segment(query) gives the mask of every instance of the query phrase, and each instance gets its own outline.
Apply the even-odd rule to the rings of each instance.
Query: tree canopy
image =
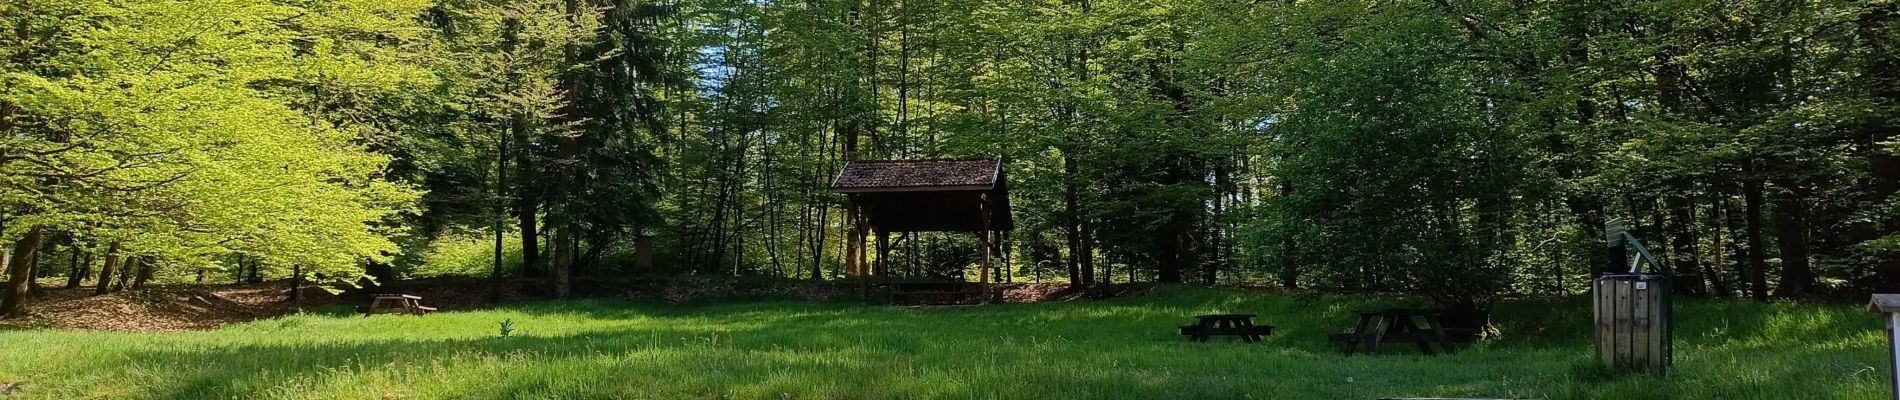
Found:
[[[402,275],[473,236],[493,237],[491,277],[545,277],[564,295],[570,275],[729,274],[828,280],[844,276],[845,253],[864,243],[843,200],[825,187],[849,160],[996,157],[1005,160],[1018,218],[1002,280],[1050,278],[1088,284],[1136,281],[1263,284],[1336,290],[1417,293],[1454,307],[1481,310],[1500,294],[1573,293],[1608,264],[1602,227],[1619,220],[1657,251],[1683,292],[1712,295],[1808,297],[1900,288],[1900,159],[1894,152],[1900,71],[1900,7],[1891,1],[1661,0],[1582,4],[1562,1],[900,0],[731,1],[727,0],[326,0],[117,2],[17,0],[0,7],[8,33],[0,36],[0,216],[12,258],[12,291],[24,295],[35,251],[145,259],[183,280],[186,271],[230,272],[227,263],[350,280],[381,264]],[[959,277],[981,250],[968,234],[901,234],[892,273]],[[638,249],[652,249],[652,266],[634,260]]]

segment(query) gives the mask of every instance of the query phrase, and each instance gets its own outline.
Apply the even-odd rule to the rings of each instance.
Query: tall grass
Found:
[[[355,317],[340,308],[225,327],[217,331],[155,334],[47,331],[0,332],[0,382],[22,382],[19,398],[204,399],[210,398],[701,399],[1062,399],[1071,398],[1368,399],[1394,396],[1578,399],[1876,399],[1886,395],[1885,345],[1876,319],[1849,305],[1686,300],[1678,304],[1677,369],[1665,376],[1610,374],[1591,365],[1588,300],[1514,301],[1501,305],[1495,317],[1506,336],[1450,355],[1424,356],[1396,344],[1379,355],[1345,357],[1325,342],[1325,334],[1349,328],[1356,308],[1395,305],[1390,299],[1282,295],[1207,289],[1163,288],[1148,296],[1115,300],[924,309],[780,301],[721,302],[674,305],[655,302],[585,301],[529,303],[495,309],[422,316]],[[1262,344],[1229,340],[1192,344],[1175,335],[1173,327],[1210,312],[1252,312],[1280,328]],[[514,321],[511,338],[498,335],[502,320]]]

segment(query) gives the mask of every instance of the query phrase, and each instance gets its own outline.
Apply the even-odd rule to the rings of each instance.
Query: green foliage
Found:
[[[396,248],[385,235],[400,230],[385,224],[410,205],[417,193],[381,176],[389,157],[369,151],[377,126],[347,117],[354,101],[390,95],[403,87],[428,82],[428,74],[405,63],[399,52],[422,32],[409,21],[426,5],[419,1],[246,2],[208,1],[168,2],[24,1],[0,9],[5,25],[15,27],[0,47],[8,56],[0,67],[0,153],[2,238],[10,242],[35,229],[65,232],[96,252],[118,242],[126,255],[157,255],[177,261],[201,263],[231,252],[246,253],[282,268],[303,264],[305,271],[345,278],[359,273],[362,260],[383,259]]]
[[[417,251],[417,256],[407,264],[397,263],[397,270],[409,277],[461,276],[472,277],[486,277],[491,272],[494,262],[494,234],[484,232],[473,232],[466,234],[447,234],[433,240],[424,248]],[[522,256],[518,233],[504,234],[504,271],[511,273],[518,271],[522,261]]]
[[[1842,291],[1875,286],[1900,269],[1883,244],[1896,225],[1881,206],[1900,186],[1878,184],[1891,124],[1879,117],[1895,87],[1878,66],[1891,64],[1892,5],[1845,2],[1666,2],[1584,5],[1562,2],[1298,2],[1109,0],[1056,2],[880,0],[812,3],[685,2],[612,41],[648,44],[644,62],[662,84],[629,85],[631,110],[661,127],[629,140],[654,151],[621,179],[625,202],[574,199],[601,221],[648,221],[637,228],[661,238],[662,272],[828,276],[841,261],[847,213],[824,186],[845,160],[884,158],[999,157],[1006,161],[1020,233],[1013,248],[1041,250],[1010,267],[1127,265],[1137,280],[1254,282],[1429,294],[1447,304],[1480,309],[1501,293],[1572,292],[1602,263],[1600,224],[1613,218],[1627,221],[1701,292],[1803,292],[1805,267]],[[1777,279],[1715,287],[1778,272]],[[1072,272],[1064,279],[1118,279]],[[628,224],[598,223],[614,236]],[[657,15],[644,7],[625,15]]]

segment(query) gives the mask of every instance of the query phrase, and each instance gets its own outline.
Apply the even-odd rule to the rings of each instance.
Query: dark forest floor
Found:
[[[62,280],[45,280],[28,302],[30,318],[0,320],[0,329],[31,329],[38,328],[140,332],[165,332],[213,329],[224,325],[282,316],[329,306],[350,306],[367,303],[366,296],[373,293],[402,293],[425,297],[424,304],[444,311],[475,310],[503,304],[553,299],[545,281],[534,279],[513,279],[506,281],[499,299],[490,299],[491,282],[484,278],[436,277],[404,280],[335,294],[317,287],[304,287],[298,301],[289,301],[290,280],[279,280],[241,284],[166,284],[96,295],[93,285],[65,290]],[[710,299],[753,298],[789,298],[816,301],[859,301],[865,288],[853,282],[816,282],[721,277],[624,278],[618,277],[576,277],[573,290],[575,298],[656,299],[674,303]],[[1079,298],[1066,284],[1036,284],[1016,283],[995,285],[1004,303],[1024,303]],[[1152,285],[1118,285],[1107,297],[1138,295]]]

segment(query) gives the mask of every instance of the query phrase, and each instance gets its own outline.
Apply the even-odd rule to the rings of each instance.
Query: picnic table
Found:
[[[1345,355],[1350,356],[1356,351],[1363,350],[1367,355],[1376,354],[1382,344],[1393,341],[1402,342],[1407,341],[1414,342],[1423,353],[1428,355],[1436,354],[1432,347],[1435,342],[1440,349],[1448,353],[1452,351],[1451,343],[1440,321],[1441,309],[1392,308],[1387,309],[1359,311],[1359,320],[1353,332],[1332,335],[1331,341],[1342,343]],[[1416,320],[1422,320],[1426,326],[1422,327],[1417,324]]]
[[[1205,342],[1213,335],[1237,336],[1245,342],[1252,343],[1260,341],[1262,336],[1269,335],[1274,327],[1270,325],[1256,325],[1252,322],[1256,314],[1214,314],[1196,316],[1198,323],[1194,325],[1186,325],[1180,326],[1180,333],[1192,341]]]
[[[960,282],[907,282],[893,284],[887,295],[890,303],[906,305],[936,305],[969,304],[981,302],[984,291],[982,285]]]
[[[437,309],[433,307],[426,307],[419,304],[422,297],[404,294],[374,294],[370,304],[360,310],[366,315],[392,313],[419,315],[428,313]]]

